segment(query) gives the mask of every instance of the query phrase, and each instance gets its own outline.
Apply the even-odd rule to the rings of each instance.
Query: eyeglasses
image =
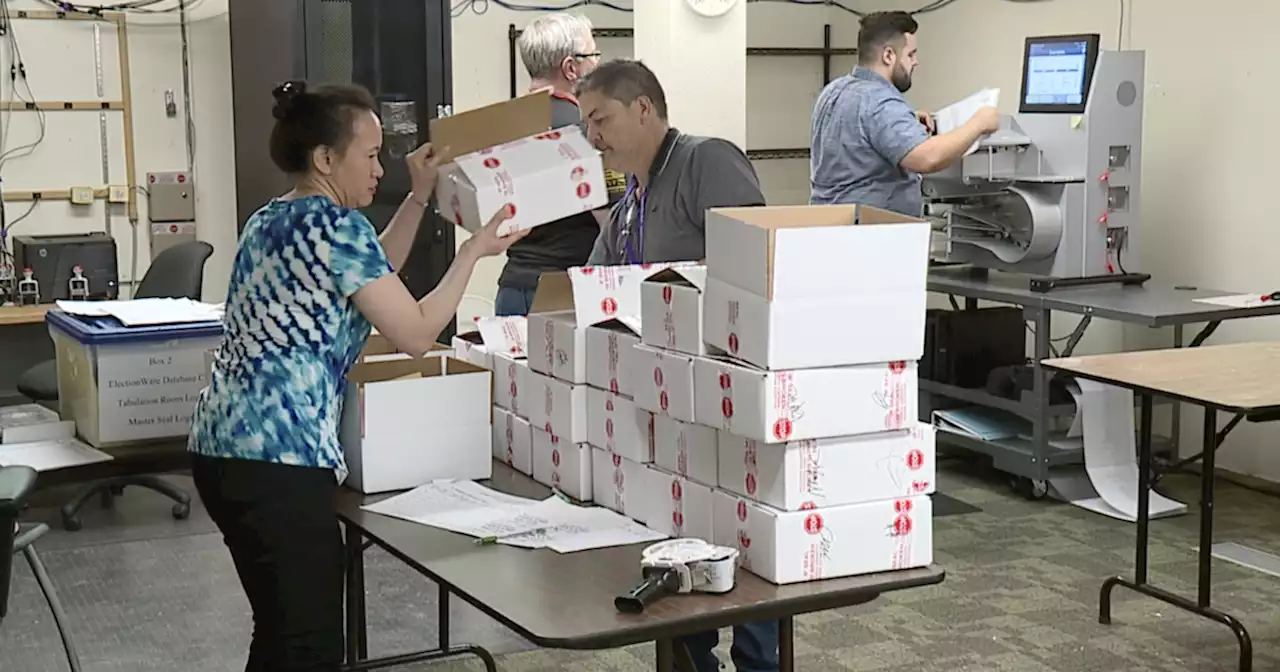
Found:
[[[574,54],[574,58],[581,59],[599,59],[602,55],[602,53],[597,51],[597,52],[586,53],[582,53]]]

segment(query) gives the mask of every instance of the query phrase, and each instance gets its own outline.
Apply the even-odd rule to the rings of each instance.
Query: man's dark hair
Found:
[[[272,161],[284,172],[294,175],[306,174],[311,168],[311,155],[316,147],[326,146],[342,152],[350,142],[354,133],[353,124],[358,114],[367,111],[377,111],[374,99],[363,86],[345,84],[323,85],[309,91],[304,81],[290,81],[279,85],[272,91],[275,102],[272,112],[276,121],[270,137],[269,145]]]
[[[651,69],[638,60],[624,59],[615,59],[601,64],[591,73],[579,81],[575,90],[578,96],[588,92],[598,92],[610,99],[629,105],[642,96],[648,98],[654,108],[655,112],[661,120],[667,121],[668,110],[664,90],[656,76]]]
[[[918,23],[908,12],[900,11],[873,12],[862,18],[857,40],[857,47],[860,64],[871,64],[877,62],[885,46],[897,43],[909,34],[915,34],[918,29]]]

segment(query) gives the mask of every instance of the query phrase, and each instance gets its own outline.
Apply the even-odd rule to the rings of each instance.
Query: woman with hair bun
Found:
[[[358,208],[371,204],[383,171],[379,158],[383,135],[370,93],[358,86],[330,85],[311,89],[295,80],[276,87],[270,153],[273,162],[293,179],[293,190],[261,207],[247,221],[239,241],[226,300],[225,332],[215,357],[210,382],[197,401],[189,442],[195,484],[203,502],[224,538],[253,611],[253,632],[246,672],[337,672],[343,660],[343,549],[335,506],[335,490],[347,474],[338,434],[346,376],[374,327],[401,351],[422,356],[453,318],[478,258],[502,253],[523,234],[499,237],[496,230],[507,215],[502,211],[460,247],[451,267],[433,292],[416,302],[392,268],[404,264],[435,186],[442,152],[427,143],[405,157],[413,187],[380,237]]]

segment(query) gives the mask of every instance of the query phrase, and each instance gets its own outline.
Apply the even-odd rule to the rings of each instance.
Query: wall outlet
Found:
[[[95,191],[93,187],[80,186],[70,188],[70,200],[73,204],[80,205],[91,205],[95,198]]]
[[[113,185],[108,187],[108,200],[112,203],[128,203],[128,186]]]

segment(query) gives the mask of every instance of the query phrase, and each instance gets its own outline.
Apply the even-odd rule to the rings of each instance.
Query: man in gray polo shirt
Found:
[[[994,108],[984,108],[964,125],[947,133],[931,136],[934,124],[928,114],[914,112],[902,94],[910,88],[917,59],[917,22],[905,11],[871,13],[862,19],[858,40],[859,63],[852,73],[829,83],[819,96],[812,115],[811,154],[811,204],[857,203],[879,207],[915,217],[922,215],[921,174],[939,172],[951,166],[979,138],[998,129],[999,116]]]
[[[580,82],[577,90],[589,140],[602,152],[605,168],[628,175],[627,189],[601,230],[589,259],[590,264],[628,264],[701,260],[705,258],[704,217],[709,208],[759,206],[765,203],[753,166],[742,150],[727,140],[683,134],[668,124],[665,96],[660,84],[650,69],[638,61],[616,60],[603,64]]]
[[[639,61],[621,60],[604,63],[579,83],[577,92],[589,139],[602,153],[605,167],[628,175],[627,193],[613,209],[591,253],[589,264],[612,265],[705,260],[704,214],[708,208],[764,206],[765,202],[755,170],[742,150],[727,140],[682,134],[669,126],[665,93],[653,72]],[[738,672],[776,672],[779,668],[777,623],[770,621],[735,626],[730,654]],[[715,672],[721,668],[713,649],[718,645],[718,632],[714,630],[682,638],[697,672]]]

